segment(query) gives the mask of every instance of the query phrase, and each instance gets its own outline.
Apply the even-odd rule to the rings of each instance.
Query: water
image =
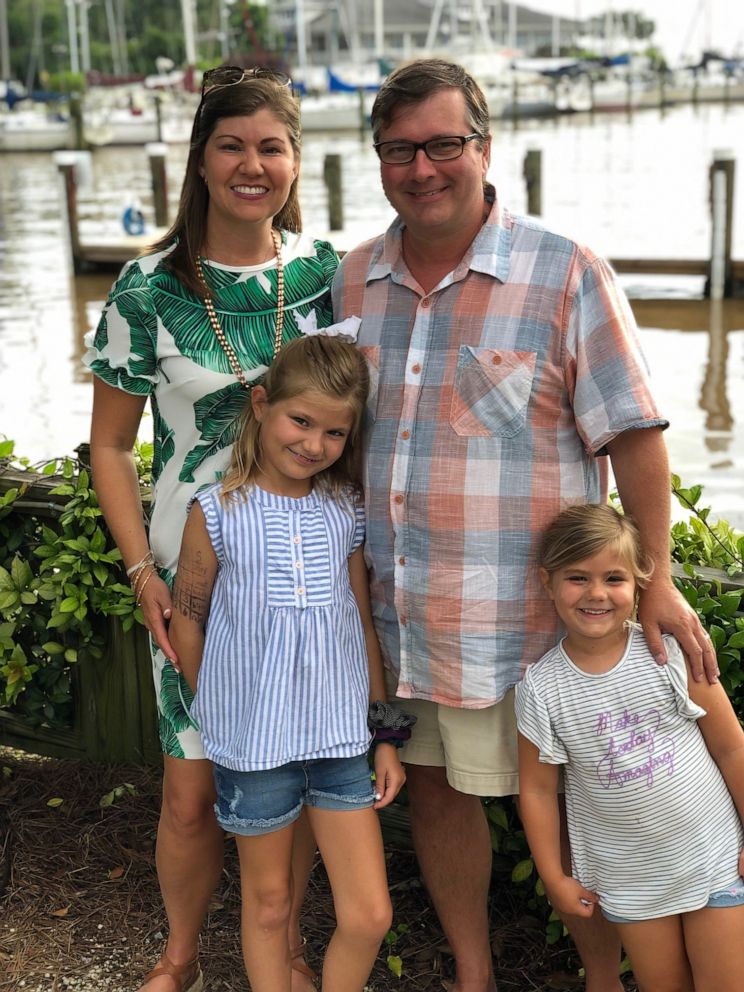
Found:
[[[607,255],[617,257],[706,257],[709,243],[708,170],[714,150],[728,147],[744,163],[744,106],[677,107],[664,115],[651,110],[634,116],[567,117],[545,122],[523,122],[518,130],[502,124],[494,137],[490,178],[515,211],[527,209],[521,165],[527,148],[543,149],[543,213],[545,222]],[[71,276],[59,180],[49,154],[25,154],[0,157],[0,432],[17,440],[17,452],[37,461],[68,452],[87,437],[92,393],[89,375],[80,365],[83,333],[95,324],[113,276]],[[673,468],[688,483],[704,483],[706,500],[720,514],[744,529],[744,302],[730,301],[712,312],[708,303],[693,299],[701,291],[700,280],[627,276],[622,283],[637,297],[666,295],[665,302],[637,299],[634,304],[660,405],[673,424],[666,434]],[[377,161],[368,139],[352,134],[308,135],[304,142],[301,197],[306,228],[323,235],[327,227],[327,200],[322,178],[324,156],[331,151],[343,156],[345,230],[330,237],[339,248],[348,248],[383,229],[393,216],[380,188]],[[120,236],[122,211],[133,194],[139,197],[152,217],[149,168],[142,148],[98,149],[92,157],[90,189],[81,191],[79,205],[82,237]],[[185,146],[172,146],[168,159],[171,212],[173,217],[186,155]],[[744,258],[744,220],[741,209],[735,209],[734,258]]]

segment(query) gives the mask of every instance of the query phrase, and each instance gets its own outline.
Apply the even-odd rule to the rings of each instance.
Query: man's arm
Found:
[[[670,473],[666,448],[660,428],[651,427],[625,430],[607,445],[619,495],[625,512],[632,516],[639,530],[644,550],[653,562],[654,570],[650,583],[640,594],[638,614],[650,651],[660,665],[667,660],[661,636],[662,632],[671,633],[677,638],[689,660],[693,678],[700,682],[705,674],[711,683],[717,679],[719,672],[714,648],[697,615],[672,583],[669,543],[670,517]]]

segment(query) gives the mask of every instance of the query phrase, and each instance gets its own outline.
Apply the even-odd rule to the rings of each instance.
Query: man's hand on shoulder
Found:
[[[664,664],[667,659],[661,633],[671,633],[678,641],[690,664],[690,668],[694,679],[701,682],[705,676],[712,684],[720,675],[714,648],[710,638],[702,626],[697,615],[669,579],[653,581],[640,593],[638,614],[648,646],[658,664]]]

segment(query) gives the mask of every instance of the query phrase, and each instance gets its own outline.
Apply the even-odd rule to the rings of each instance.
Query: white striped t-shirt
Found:
[[[743,840],[741,823],[721,773],[710,754],[696,721],[706,713],[688,697],[686,663],[677,641],[669,636],[664,637],[669,663],[658,667],[639,628],[632,628],[624,656],[610,671],[592,676],[576,667],[559,645],[528,670],[517,691],[518,730],[538,747],[541,761],[565,766],[566,801],[574,877],[600,896],[600,905],[611,913],[629,920],[642,920],[696,910],[706,905],[710,894],[738,881],[738,859]]]
[[[364,537],[364,509],[350,497],[335,499],[316,491],[301,499],[275,495],[253,485],[246,491],[244,500],[221,503],[217,484],[197,494],[219,566],[212,596],[197,690],[191,712],[201,730],[206,757],[224,767],[248,771],[274,768],[295,760],[355,756],[368,750],[368,665],[361,619],[349,581],[348,559]]]

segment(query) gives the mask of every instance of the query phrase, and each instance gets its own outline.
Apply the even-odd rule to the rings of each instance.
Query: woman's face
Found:
[[[291,186],[299,171],[299,161],[295,155],[286,126],[266,107],[250,115],[223,118],[217,122],[206,144],[200,171],[209,189],[208,222],[210,242],[214,243],[220,232],[241,225],[270,226],[272,218],[281,210],[288,198]]]

